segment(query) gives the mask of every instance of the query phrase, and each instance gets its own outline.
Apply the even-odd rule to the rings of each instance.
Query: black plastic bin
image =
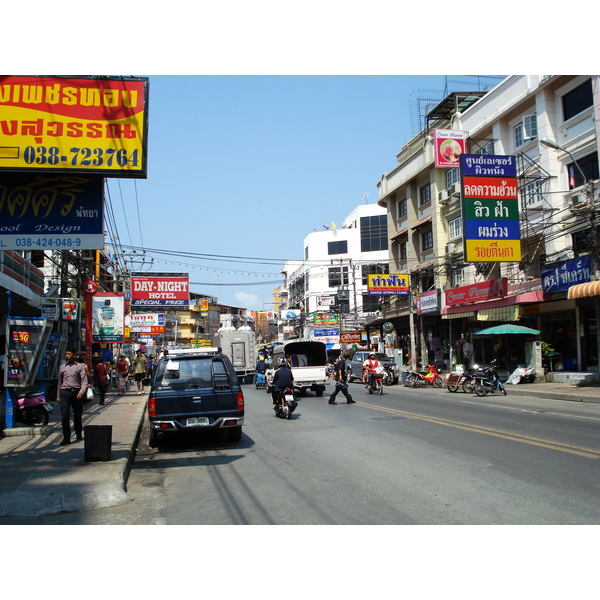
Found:
[[[84,427],[84,444],[85,462],[102,461],[111,461],[111,455],[112,431],[112,425],[89,425]]]

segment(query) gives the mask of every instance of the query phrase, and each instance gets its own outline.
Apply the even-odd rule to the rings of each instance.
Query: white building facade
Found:
[[[285,281],[279,293],[283,301],[280,308],[281,326],[286,338],[292,336],[326,338],[325,342],[335,344],[340,331],[364,331],[365,322],[376,317],[379,310],[378,298],[368,294],[367,274],[387,273],[389,268],[387,220],[387,210],[376,204],[364,204],[355,208],[341,224],[322,231],[314,231],[305,237],[303,249],[304,260],[287,262],[283,270]]]

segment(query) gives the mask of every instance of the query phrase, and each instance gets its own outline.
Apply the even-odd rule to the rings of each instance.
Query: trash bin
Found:
[[[84,427],[84,444],[85,462],[100,461],[111,461],[111,455],[112,431],[112,425],[89,425]]]

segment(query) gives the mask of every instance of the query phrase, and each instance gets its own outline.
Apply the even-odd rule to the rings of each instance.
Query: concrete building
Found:
[[[543,359],[548,370],[598,370],[597,309],[592,289],[569,290],[572,286],[594,278],[598,267],[597,224],[598,138],[596,124],[600,111],[597,76],[543,76],[509,76],[489,92],[453,93],[426,115],[425,127],[402,148],[396,159],[399,165],[379,180],[379,205],[387,209],[390,244],[390,272],[410,274],[412,296],[384,304],[384,316],[370,323],[370,332],[375,334],[383,322],[393,322],[400,346],[413,351],[413,363],[442,359],[447,368],[470,361],[487,362],[500,355],[507,369],[532,357],[525,356],[527,336],[499,339],[473,336],[476,331],[495,324],[512,322],[543,331],[542,338],[556,353]],[[465,153],[477,155],[508,155],[516,157],[521,255],[509,261],[465,262],[464,203],[460,169],[435,167],[434,138],[435,129],[464,131],[467,135]],[[496,281],[507,287],[482,301],[451,302],[453,290]],[[420,302],[426,301],[427,310],[421,310]],[[578,267],[568,261],[579,259]],[[585,297],[575,300],[575,292]],[[591,268],[582,267],[588,259]]]
[[[363,331],[366,320],[378,315],[378,298],[367,293],[367,275],[388,272],[388,239],[386,210],[378,205],[365,204],[356,207],[338,227],[332,223],[331,228],[310,233],[304,238],[303,261],[288,261],[283,270],[285,281],[278,294],[283,301],[279,311],[281,319],[280,329],[283,336],[317,337],[327,329],[326,342],[335,344],[340,330]]]

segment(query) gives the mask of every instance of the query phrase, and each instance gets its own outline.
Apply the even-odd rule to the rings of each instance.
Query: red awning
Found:
[[[600,281],[592,281],[584,283],[575,285],[570,287],[568,291],[568,299],[586,298],[600,296]]]

